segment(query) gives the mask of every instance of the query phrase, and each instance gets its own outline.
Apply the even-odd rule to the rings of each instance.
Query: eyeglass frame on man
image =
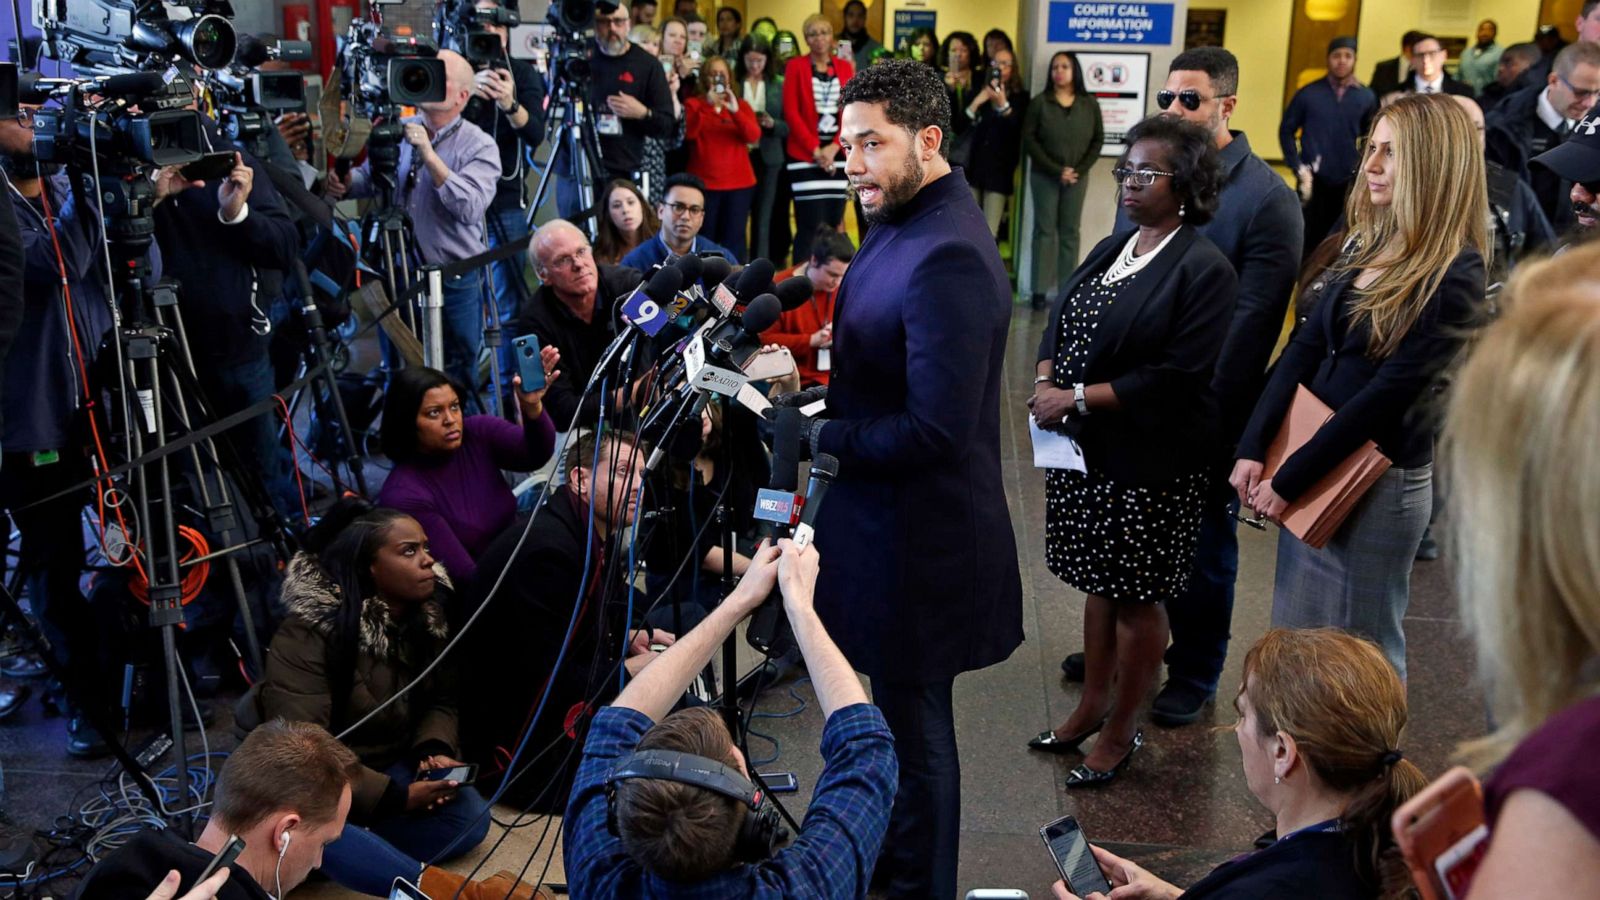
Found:
[[[697,206],[686,204],[679,202],[669,202],[663,201],[662,206],[673,211],[677,215],[688,215],[696,217],[705,215],[706,210],[706,206]]]
[[[1196,111],[1204,102],[1217,101],[1236,95],[1233,94],[1218,94],[1211,97],[1201,97],[1197,89],[1191,88],[1187,88],[1176,92],[1165,89],[1158,92],[1156,96],[1156,101],[1159,108],[1164,111],[1170,108],[1175,100],[1191,111]]]
[[[1593,98],[1600,97],[1600,88],[1594,89],[1580,89],[1575,85],[1566,77],[1557,72],[1556,77],[1572,92],[1575,101],[1580,101]]]
[[[1178,173],[1152,169],[1133,169],[1120,166],[1112,169],[1112,173],[1116,184],[1126,186],[1129,178],[1134,178],[1133,186],[1148,187],[1153,185],[1157,176],[1175,177]]]

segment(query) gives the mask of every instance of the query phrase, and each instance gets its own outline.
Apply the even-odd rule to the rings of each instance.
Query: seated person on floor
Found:
[[[394,465],[377,498],[380,506],[404,512],[416,519],[427,533],[432,553],[455,579],[470,581],[476,569],[475,558],[515,519],[516,499],[502,471],[531,472],[546,464],[555,448],[555,426],[544,410],[543,399],[549,384],[558,377],[559,352],[550,345],[540,348],[547,388],[528,392],[520,391],[520,375],[512,378],[523,421],[520,427],[495,415],[465,416],[463,392],[446,373],[426,367],[410,367],[393,374],[385,401],[381,436],[384,453]]]
[[[360,778],[361,766],[355,754],[320,727],[308,723],[274,720],[258,726],[223,763],[216,784],[210,818],[195,843],[187,843],[170,830],[142,830],[91,870],[77,889],[78,900],[124,900],[149,896],[160,885],[170,890],[162,895],[172,897],[177,889],[193,891],[197,878],[233,835],[245,842],[214,895],[225,900],[265,900],[286,895],[320,865],[325,848],[342,834],[352,800],[352,785]],[[212,896],[200,889],[195,896]]]
[[[591,710],[614,696],[620,666],[633,678],[659,653],[653,648],[672,644],[672,608],[662,604],[647,615],[648,598],[636,590],[631,598],[635,622],[628,622],[630,594],[626,577],[610,577],[627,568],[631,549],[625,531],[634,523],[642,472],[648,452],[629,432],[609,431],[601,439],[585,431],[571,441],[564,465],[569,480],[552,491],[527,530],[515,525],[497,538],[481,558],[478,576],[455,615],[465,617],[487,602],[479,619],[464,637],[461,654],[474,663],[463,668],[463,725],[470,758],[504,764],[522,747],[504,802],[542,812],[559,811],[564,805]],[[696,608],[686,603],[680,611],[685,628],[700,621]],[[486,768],[479,780],[487,791],[492,777]],[[501,583],[492,598],[487,596],[497,579]]]
[[[1427,784],[1424,774],[1402,755],[1401,738],[1408,716],[1405,686],[1377,645],[1337,629],[1271,630],[1248,651],[1235,706],[1240,716],[1234,728],[1241,749],[1246,784],[1259,803],[1275,814],[1276,828],[1258,843],[1259,850],[1224,863],[1187,890],[1170,885],[1133,863],[1095,846],[1092,851],[1113,888],[1130,897],[1235,900],[1269,897],[1359,900],[1403,895],[1411,879],[1389,828],[1393,811]],[[1057,900],[1072,900],[1073,896],[1059,880],[1052,888]]]
[[[272,642],[263,680],[240,700],[236,715],[241,729],[275,718],[314,723],[338,734],[361,722],[344,740],[363,765],[354,784],[349,823],[324,854],[322,870],[338,884],[364,894],[386,897],[395,878],[402,877],[439,896],[453,895],[464,879],[422,863],[448,861],[469,852],[486,837],[490,820],[486,801],[475,788],[428,773],[458,766],[456,659],[448,660],[411,686],[449,643],[449,627],[445,612],[453,588],[429,552],[427,535],[412,516],[348,499],[340,501],[307,537],[307,549],[291,559],[281,593],[287,613]],[[466,885],[465,896],[491,890],[482,883]],[[502,885],[500,897],[515,881]]]
[[[880,711],[869,703],[860,680],[824,628],[812,605],[819,560],[815,548],[801,550],[788,540],[758,549],[745,577],[725,601],[624,688],[612,705],[596,714],[563,825],[564,868],[574,897],[629,898],[679,893],[726,898],[862,897],[886,832],[898,780],[892,737]],[[705,707],[667,714],[684,689],[739,624],[767,599],[775,581],[781,586],[784,609],[808,666],[825,722],[821,746],[824,767],[795,843],[779,850],[787,834],[770,799],[750,783],[748,766],[720,717]]]

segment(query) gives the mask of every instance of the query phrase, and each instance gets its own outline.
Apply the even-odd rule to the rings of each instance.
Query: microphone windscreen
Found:
[[[798,408],[775,408],[773,436],[773,459],[770,486],[773,490],[793,492],[798,491],[798,473],[802,422],[804,417]]]
[[[732,270],[732,264],[726,259],[719,256],[713,256],[702,259],[702,273],[701,282],[706,291],[710,291],[727,279]]]
[[[21,103],[37,105],[42,105],[50,99],[52,93],[49,87],[40,85],[42,74],[36,71],[22,73],[19,78],[18,89],[18,98]]]
[[[804,276],[793,276],[775,285],[774,292],[780,302],[782,310],[786,312],[798,308],[810,300],[814,294],[814,288],[810,280]]]
[[[247,67],[256,67],[270,59],[269,49],[266,43],[257,36],[249,33],[238,34],[234,62]]]
[[[306,61],[312,59],[312,50],[310,41],[286,40],[278,40],[277,45],[279,59],[285,61]]]
[[[763,258],[756,258],[739,273],[734,292],[740,303],[749,303],[758,295],[767,291],[775,272],[775,267],[771,261]]]
[[[659,304],[667,304],[683,285],[683,274],[681,270],[674,268],[668,267],[657,270],[651,277],[645,287],[645,294]]]
[[[757,335],[775,325],[783,311],[776,295],[768,293],[757,297],[749,303],[742,315],[741,322],[743,330],[748,334]]]
[[[685,286],[695,284],[701,277],[704,265],[702,258],[691,254],[680,257],[673,263],[673,267],[680,271],[682,278],[681,284]]]
[[[831,479],[837,476],[839,469],[839,461],[835,456],[825,453],[817,453],[814,458],[811,468],[811,477],[816,478]]]
[[[152,94],[164,88],[166,83],[162,74],[155,72],[137,72],[109,76],[102,81],[101,93],[112,96],[128,96]]]

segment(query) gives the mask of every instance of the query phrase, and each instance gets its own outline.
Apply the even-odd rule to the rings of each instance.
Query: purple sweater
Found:
[[[409,513],[421,524],[429,540],[432,555],[445,566],[459,585],[471,580],[476,570],[476,558],[515,517],[516,500],[501,470],[532,471],[546,463],[555,448],[555,427],[547,412],[538,419],[520,426],[488,414],[465,418],[461,447],[442,459],[427,457],[396,465],[378,494],[377,504]]]

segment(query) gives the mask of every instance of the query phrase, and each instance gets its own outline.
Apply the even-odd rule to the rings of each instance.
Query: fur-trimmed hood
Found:
[[[289,561],[282,588],[282,597],[288,616],[300,619],[324,636],[333,636],[342,600],[339,590],[315,556],[305,552],[298,552]],[[388,604],[375,596],[363,599],[359,648],[363,654],[381,659],[390,657],[389,641],[391,620]],[[437,596],[421,604],[422,623],[430,635],[441,640],[448,637],[449,630],[447,618]],[[434,562],[433,570],[443,591],[450,592],[453,586],[442,564]]]

